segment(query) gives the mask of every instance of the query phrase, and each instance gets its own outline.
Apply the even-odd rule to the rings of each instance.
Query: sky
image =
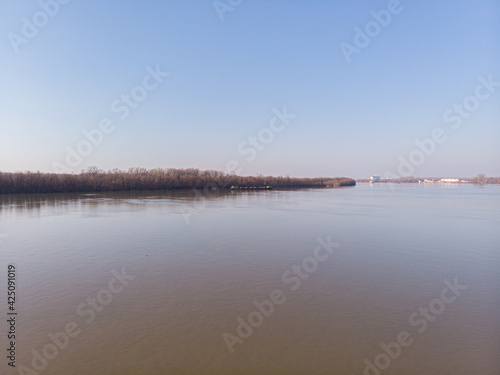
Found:
[[[130,167],[215,169],[244,175],[339,176],[362,178],[377,174],[387,177],[414,176],[467,177],[480,173],[500,177],[500,2],[493,0],[443,0],[338,1],[314,0],[173,0],[169,1],[77,0],[2,1],[0,20],[0,171],[78,172],[94,165],[105,170]]]

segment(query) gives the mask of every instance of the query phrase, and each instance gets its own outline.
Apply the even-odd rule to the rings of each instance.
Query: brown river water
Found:
[[[360,184],[351,188],[209,193],[177,192],[149,192],[92,194],[0,195],[0,281],[1,349],[0,374],[94,375],[107,374],[153,375],[158,374],[263,374],[416,375],[427,374],[500,375],[500,186],[446,185],[417,185]],[[10,318],[7,300],[8,265],[15,267],[15,368],[8,365]]]

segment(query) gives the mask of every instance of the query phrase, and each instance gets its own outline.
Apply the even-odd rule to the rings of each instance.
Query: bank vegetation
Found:
[[[161,168],[152,169],[138,168],[131,168],[126,171],[116,169],[105,171],[95,167],[91,167],[78,174],[64,174],[33,172],[0,172],[0,194],[60,193],[153,190],[208,189],[228,189],[232,186],[247,187],[271,186],[277,188],[338,187],[356,185],[355,180],[343,177],[329,178],[322,177],[314,178],[294,178],[287,176],[239,176],[220,171],[212,170]]]

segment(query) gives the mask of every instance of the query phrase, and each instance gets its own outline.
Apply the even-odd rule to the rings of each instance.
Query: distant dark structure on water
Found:
[[[230,189],[233,190],[272,190],[273,188],[273,187],[268,185],[268,186],[250,187],[231,186]]]

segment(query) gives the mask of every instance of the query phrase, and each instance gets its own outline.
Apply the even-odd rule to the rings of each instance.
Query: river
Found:
[[[111,374],[266,374],[407,374],[491,375],[500,373],[500,185],[361,184],[349,188],[226,192],[152,192],[84,194],[0,195],[1,296],[1,318],[7,321],[7,266],[14,266],[16,278],[15,368],[7,365],[9,360],[2,355],[1,374],[23,373],[88,375]],[[9,346],[6,323],[1,325],[3,354]]]

